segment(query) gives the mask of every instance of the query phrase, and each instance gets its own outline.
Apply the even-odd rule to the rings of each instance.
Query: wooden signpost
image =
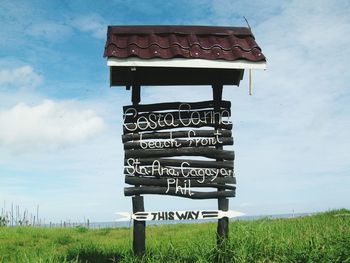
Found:
[[[222,100],[222,85],[213,85],[213,100],[197,102],[177,102],[140,105],[140,86],[132,86],[132,105],[123,107],[123,132],[122,139],[124,146],[124,167],[125,183],[131,186],[124,188],[124,196],[132,196],[134,227],[134,234],[133,247],[136,255],[143,255],[145,250],[145,220],[152,220],[152,213],[144,211],[143,195],[152,194],[177,196],[190,199],[218,199],[218,211],[210,211],[206,214],[199,211],[185,213],[184,218],[191,220],[205,218],[218,218],[217,238],[219,246],[228,235],[228,197],[235,197],[234,158],[234,151],[224,149],[224,146],[233,145],[231,114],[231,102]],[[165,213],[164,218],[171,220],[182,217],[184,213]],[[208,188],[213,190],[203,190]]]
[[[217,234],[217,243],[220,247],[228,237],[229,197],[235,197],[234,152],[227,147],[233,144],[231,114],[231,102],[222,99],[223,85],[239,85],[245,69],[266,69],[266,60],[249,27],[173,26],[109,26],[104,56],[108,58],[107,64],[110,68],[110,86],[125,86],[127,90],[131,90],[132,105],[123,106],[123,132],[122,139],[124,151],[124,170],[125,182],[129,186],[124,189],[125,196],[132,196],[134,226],[133,231],[133,247],[135,256],[143,256],[145,251],[145,223],[152,215],[144,211],[144,203],[143,196],[150,194],[175,196],[191,199],[218,199],[218,211],[206,214],[218,219]],[[208,101],[192,102],[173,102],[149,104],[140,104],[141,98],[140,87],[150,86],[193,85],[206,85],[212,88],[212,99]],[[187,211],[187,218],[197,219],[205,215],[199,211]],[[180,218],[183,214],[164,213],[164,218]],[[180,92],[186,92],[183,87]],[[200,92],[200,87],[194,87]],[[157,216],[163,218],[163,214]]]

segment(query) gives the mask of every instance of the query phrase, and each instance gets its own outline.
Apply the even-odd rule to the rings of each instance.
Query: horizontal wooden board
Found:
[[[181,165],[187,163],[184,167],[185,168],[191,167],[204,168],[224,168],[233,169],[233,161],[212,161],[194,160],[182,159],[154,158],[140,158],[139,160],[138,158],[139,164],[140,165],[152,165],[155,161],[159,161],[160,165],[163,166],[168,166],[181,167]],[[128,165],[127,159],[124,160],[124,165]]]
[[[225,217],[231,218],[240,216],[244,215],[243,213],[231,210],[227,211],[217,210],[189,210],[185,211],[157,211],[137,212],[133,214],[123,213],[116,213],[124,218],[117,219],[117,221],[130,221],[130,219],[141,221],[153,221],[176,220],[185,220],[214,219],[219,219]]]
[[[204,147],[190,147],[186,148],[182,148],[160,149],[154,149],[146,150],[142,149],[134,150],[125,150],[125,158],[154,158],[167,157],[188,156],[198,156],[210,158],[215,159],[219,158],[225,160],[234,160],[234,151],[223,150],[219,149]]]
[[[124,124],[123,127],[123,132],[124,134],[148,131],[154,131],[170,129],[187,128],[191,128],[212,127],[218,129],[232,130],[232,124],[217,123],[213,122],[212,122],[210,118],[206,118],[204,119],[194,119],[190,122],[188,124],[187,120],[179,121],[181,120],[175,120],[174,122],[168,123],[164,121],[158,122],[152,126],[146,123],[140,123],[137,125],[136,123],[130,124]]]
[[[165,149],[172,148],[192,147],[194,146],[205,147],[203,146],[233,145],[233,137],[227,138],[219,137],[219,142],[214,138],[192,138],[189,140],[175,139],[162,141],[158,140],[159,141],[142,140],[142,142],[138,141],[131,142],[127,142],[123,145],[125,150],[136,149],[152,149],[161,147]]]
[[[186,110],[184,109],[176,111],[156,112],[154,111],[134,114],[137,112],[132,111],[127,114],[124,114],[123,119],[124,123],[133,123],[140,119],[161,119],[165,118],[167,119],[171,118],[176,119],[203,118],[208,117],[215,118],[219,117],[226,118],[231,117],[231,111],[228,107],[227,109],[220,109],[216,111],[214,109],[210,110]]]
[[[134,85],[145,86],[149,85],[153,86],[155,85],[164,86],[175,85],[179,86],[190,85],[213,85],[218,83],[222,85],[238,85],[243,76],[244,69],[209,68],[173,67],[153,67],[145,66],[137,67],[136,72],[134,66],[112,66],[110,69],[110,86],[129,86]],[[179,92],[186,91],[186,87],[178,88]],[[181,59],[186,62],[186,60],[192,64],[193,59]],[[154,60],[148,60],[144,59],[140,61],[148,62],[147,61],[151,62]],[[200,93],[201,89],[197,87],[193,87],[198,89]],[[162,62],[167,61],[166,59],[162,59]]]
[[[193,199],[212,199],[228,197],[234,197],[235,195],[235,190],[217,191],[206,192],[194,191],[191,190],[190,193],[188,190],[183,192],[179,191],[176,187],[172,187],[168,188],[166,187],[152,186],[143,186],[139,187],[125,187],[124,190],[124,195],[126,196],[141,195],[148,194],[167,195],[176,196]]]
[[[227,169],[223,168],[219,169],[215,168],[185,168],[163,167],[159,167],[143,166],[139,166],[137,171],[134,167],[124,168],[124,174],[127,175],[144,176],[157,177],[155,178],[166,177],[187,178],[201,180],[204,178],[211,180],[216,177],[226,177],[228,176],[233,177],[234,173],[233,169]]]
[[[212,187],[220,189],[236,189],[231,185],[236,183],[235,177],[218,177],[213,180],[209,179],[200,180],[193,178],[188,178],[180,177],[176,178],[172,177],[164,178],[147,177],[135,176],[125,175],[125,183],[132,185],[156,186],[168,186],[168,180],[173,180],[178,179],[178,184],[182,187],[190,181],[191,187]],[[172,182],[174,181],[169,181]]]
[[[209,101],[193,102],[171,102],[165,103],[145,104],[131,105],[123,106],[123,114],[125,114],[125,111],[132,108],[136,109],[139,113],[142,112],[158,111],[169,110],[178,110],[180,106],[181,105],[186,104],[190,105],[190,106],[192,110],[203,109],[214,108],[215,104],[213,100]],[[231,102],[229,101],[222,100],[218,105],[218,109],[223,108],[223,109],[227,109],[231,107]]]
[[[204,138],[211,137],[215,138],[218,131],[212,130],[187,130],[185,131],[181,131],[159,132],[147,132],[131,134],[122,135],[122,139],[123,143],[126,142],[131,141],[140,140],[141,136],[143,140],[150,139],[165,139],[174,138],[172,139],[181,138],[189,138],[206,137]],[[219,137],[230,137],[233,135],[232,134],[231,130],[222,130],[221,129]]]

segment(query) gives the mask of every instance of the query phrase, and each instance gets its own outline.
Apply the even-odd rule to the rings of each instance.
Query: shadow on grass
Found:
[[[75,262],[88,263],[109,263],[118,262],[123,258],[122,254],[114,251],[110,251],[103,248],[96,247],[95,245],[91,244],[87,245],[86,245],[78,247],[74,247],[68,250],[67,257],[66,255],[66,260]]]

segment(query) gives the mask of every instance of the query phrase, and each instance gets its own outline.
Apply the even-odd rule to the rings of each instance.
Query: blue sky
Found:
[[[109,88],[108,71],[103,54],[107,25],[168,24],[246,26],[243,16],[247,17],[257,40],[268,60],[268,70],[253,72],[253,96],[248,96],[248,83],[246,75],[239,87],[224,87],[224,98],[232,101],[236,159],[237,197],[230,200],[230,208],[252,215],[261,214],[321,211],[334,208],[350,208],[350,120],[349,91],[350,75],[348,71],[350,56],[350,5],[348,1],[277,1],[159,1],[13,1],[0,0],[0,199],[8,207],[11,202],[33,211],[40,204],[40,216],[48,221],[81,220],[85,217],[93,221],[112,221],[117,211],[131,211],[131,198],[123,196],[124,179],[122,172],[123,152],[120,138],[122,129],[122,106],[130,102],[130,93],[122,88]],[[185,87],[148,87],[143,89],[143,102],[211,99],[210,87],[197,87],[189,89]],[[175,197],[145,196],[145,210],[188,209],[216,209],[216,201],[192,201]]]

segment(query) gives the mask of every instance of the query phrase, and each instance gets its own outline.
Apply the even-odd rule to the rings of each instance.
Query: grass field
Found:
[[[127,228],[91,230],[84,228],[58,228],[4,227],[0,228],[0,262],[91,262],[232,262],[350,262],[350,210],[337,210],[306,217],[289,219],[265,219],[254,221],[235,221],[230,224],[230,238],[222,250],[217,250],[215,237],[216,229],[216,223],[164,225],[147,227],[147,254],[141,261],[133,258],[131,249],[132,239],[132,230]]]

